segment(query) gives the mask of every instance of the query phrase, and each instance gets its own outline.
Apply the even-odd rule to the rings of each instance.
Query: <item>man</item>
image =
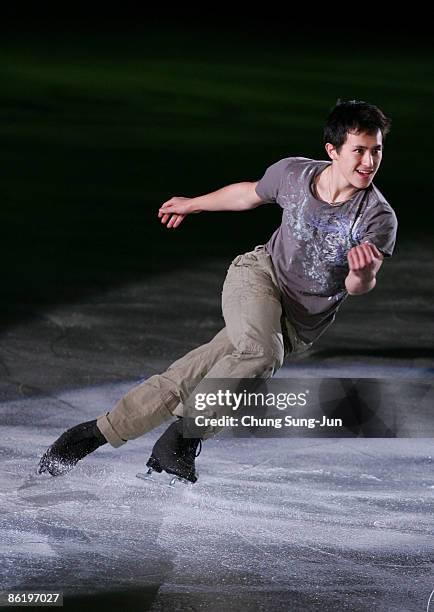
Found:
[[[300,157],[284,158],[268,167],[261,181],[235,183],[206,195],[194,198],[174,197],[163,204],[157,214],[168,228],[177,228],[188,214],[204,211],[249,210],[267,202],[277,202],[283,210],[282,223],[265,245],[258,245],[253,251],[239,255],[231,263],[223,286],[222,309],[226,325],[209,343],[195,349],[174,363],[162,374],[153,376],[127,393],[111,411],[67,431],[46,451],[39,464],[39,472],[47,471],[53,475],[65,474],[82,458],[106,442],[116,447],[147,432],[173,416],[183,417],[183,409],[211,378],[270,378],[282,365],[285,355],[307,349],[320,337],[334,320],[337,311],[348,295],[357,296],[372,290],[384,258],[392,255],[396,237],[397,223],[395,212],[372,182],[382,160],[384,138],[390,129],[390,121],[379,108],[365,102],[339,100],[327,119],[324,131],[324,147],[331,161],[318,161]],[[200,441],[214,435],[218,428],[208,427],[201,438],[183,438],[182,421],[179,417],[155,444],[147,465],[152,470],[168,472],[195,483],[195,456]]]

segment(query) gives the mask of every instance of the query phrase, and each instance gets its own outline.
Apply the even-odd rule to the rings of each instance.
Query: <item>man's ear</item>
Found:
[[[337,160],[338,156],[336,150],[332,144],[330,143],[326,143],[325,145],[325,149],[329,157],[332,161],[335,160]]]

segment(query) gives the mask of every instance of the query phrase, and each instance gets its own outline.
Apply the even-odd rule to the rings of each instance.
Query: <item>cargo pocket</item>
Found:
[[[232,265],[236,266],[237,267],[242,266],[246,266],[246,267],[250,266],[259,260],[254,252],[248,252],[243,254],[239,255],[232,261]]]

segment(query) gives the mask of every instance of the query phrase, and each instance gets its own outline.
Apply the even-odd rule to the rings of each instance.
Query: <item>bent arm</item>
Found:
[[[228,185],[218,190],[205,195],[196,197],[191,199],[188,204],[191,213],[207,211],[243,211],[255,208],[264,203],[258,195],[255,190],[257,182],[241,182]]]
[[[382,264],[384,257],[377,247],[371,243],[366,242],[354,247],[348,252],[347,257],[349,265],[349,272],[345,280],[345,286],[348,293],[353,296],[361,295],[370,291],[376,286],[376,276]]]

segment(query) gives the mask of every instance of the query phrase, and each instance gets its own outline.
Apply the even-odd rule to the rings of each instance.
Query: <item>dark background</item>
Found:
[[[30,16],[3,20],[0,47],[1,208],[3,267],[1,304],[4,322],[25,316],[29,304],[71,301],[113,285],[184,265],[199,267],[205,257],[231,257],[267,240],[280,221],[280,207],[269,205],[248,212],[192,215],[177,230],[168,230],[157,221],[158,205],[174,195],[195,196],[210,192],[232,182],[259,180],[268,166],[283,157],[295,155],[326,159],[322,144],[322,124],[338,98],[362,99],[379,105],[392,120],[392,131],[386,141],[382,166],[374,181],[398,214],[399,230],[396,254],[404,257],[406,244],[430,240],[432,219],[431,106],[433,53],[421,19],[418,24],[384,25],[375,20],[356,26],[351,18],[345,25],[332,20],[315,23],[278,12],[272,16],[259,14],[230,19],[225,15],[160,17],[72,16],[66,21]]]

